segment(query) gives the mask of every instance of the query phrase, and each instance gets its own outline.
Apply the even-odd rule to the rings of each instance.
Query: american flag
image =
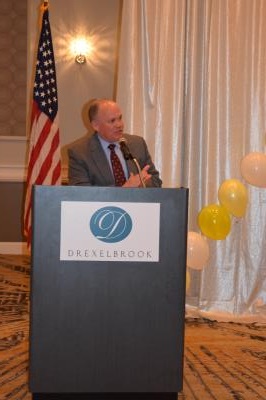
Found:
[[[28,247],[31,243],[32,185],[54,185],[61,184],[61,166],[60,145],[58,121],[58,103],[55,64],[49,18],[48,5],[43,9],[42,24],[39,41],[36,66],[32,108],[30,130],[28,165],[24,217],[24,233],[27,239]]]

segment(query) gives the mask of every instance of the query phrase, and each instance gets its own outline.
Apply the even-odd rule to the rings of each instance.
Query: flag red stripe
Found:
[[[32,207],[32,191],[31,191],[27,209],[25,210],[24,229],[24,233],[28,240],[32,240],[30,238],[31,226],[30,221],[31,215],[30,215]],[[58,181],[61,175],[61,163],[59,160],[53,172],[52,176],[52,180],[51,184],[53,185],[57,184]],[[36,184],[38,184],[37,181]],[[30,242],[28,241],[27,241],[28,243]]]
[[[24,217],[24,233],[26,237],[28,237],[30,228],[30,216],[32,204],[32,194],[30,191],[30,197],[27,204],[26,205]],[[28,188],[27,190],[29,190]]]
[[[40,169],[39,173],[36,179],[35,180],[34,184],[38,184],[41,185],[45,179],[50,169],[52,164],[52,160],[55,153],[59,147],[59,131],[58,129],[52,141],[50,150]],[[52,173],[51,183],[52,185],[56,184],[60,176],[61,170],[61,164],[60,159],[57,164]],[[30,195],[29,204],[27,210],[26,209],[25,224],[26,228],[25,231],[28,232],[29,221],[32,202],[32,194]]]
[[[37,119],[38,119],[39,115],[41,114],[41,110],[39,108],[37,103],[33,100],[32,104],[31,121],[31,126],[30,124],[31,128],[32,128],[34,120]]]
[[[59,160],[53,172],[52,179],[52,185],[55,185],[58,181],[61,175],[61,163]]]
[[[41,183],[42,185],[47,175],[47,173],[50,169],[52,164],[52,161],[54,154],[59,146],[59,132],[58,130],[52,141],[50,150],[46,158],[43,162],[41,167],[37,178],[35,183],[40,185]]]
[[[45,142],[50,133],[52,124],[50,120],[48,119],[42,130],[39,134],[36,144],[32,146],[30,157],[28,168],[27,184],[30,181],[33,168],[41,153]],[[41,114],[42,113],[38,112],[38,116],[35,119],[36,123],[38,123],[38,120]]]

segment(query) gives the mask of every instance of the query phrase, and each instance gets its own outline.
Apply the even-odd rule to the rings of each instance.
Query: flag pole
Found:
[[[61,185],[61,153],[59,133],[58,114],[58,102],[56,73],[51,31],[49,19],[48,1],[44,0],[40,6],[42,20],[36,57],[35,70],[35,77],[32,98],[32,107],[30,125],[29,147],[28,152],[28,162],[26,186],[24,212],[24,233],[27,240],[28,248],[31,248],[32,222],[32,199],[33,201],[32,189],[34,185]]]

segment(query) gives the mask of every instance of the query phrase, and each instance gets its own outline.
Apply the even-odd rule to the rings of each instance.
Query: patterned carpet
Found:
[[[28,257],[14,256],[0,256],[0,313],[1,317],[0,324],[0,400],[9,399],[15,400],[24,399],[31,399],[31,395],[28,391],[27,379],[28,365],[28,344],[29,322],[29,290],[30,270]]]
[[[178,399],[197,400],[207,400],[211,399],[224,400],[230,399],[245,400],[266,399],[266,326],[258,326],[254,324],[247,325],[232,323],[221,323],[204,320],[187,320],[185,334],[184,385],[183,392],[179,394]],[[28,390],[28,344],[29,322],[29,287],[30,273],[29,258],[21,256],[0,256],[0,396],[0,400],[31,400],[31,395]]]
[[[266,326],[244,325],[232,323],[222,323],[203,321],[187,321],[186,325],[185,338],[184,381],[184,399],[191,399],[207,400],[212,399],[246,399],[244,400],[266,399]]]

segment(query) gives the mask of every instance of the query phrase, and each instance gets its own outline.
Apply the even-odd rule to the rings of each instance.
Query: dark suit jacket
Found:
[[[103,149],[96,133],[92,135],[82,138],[69,147],[68,151],[69,163],[69,184],[72,185],[109,186],[115,186],[113,175]],[[138,160],[141,170],[146,164],[150,165],[149,173],[152,175],[151,181],[148,187],[160,187],[162,183],[159,177],[159,174],[153,163],[145,141],[142,137],[134,135],[124,134],[129,150],[130,148],[131,154]],[[138,172],[135,164],[132,160],[128,160],[127,165],[129,173],[132,172],[135,174]]]

